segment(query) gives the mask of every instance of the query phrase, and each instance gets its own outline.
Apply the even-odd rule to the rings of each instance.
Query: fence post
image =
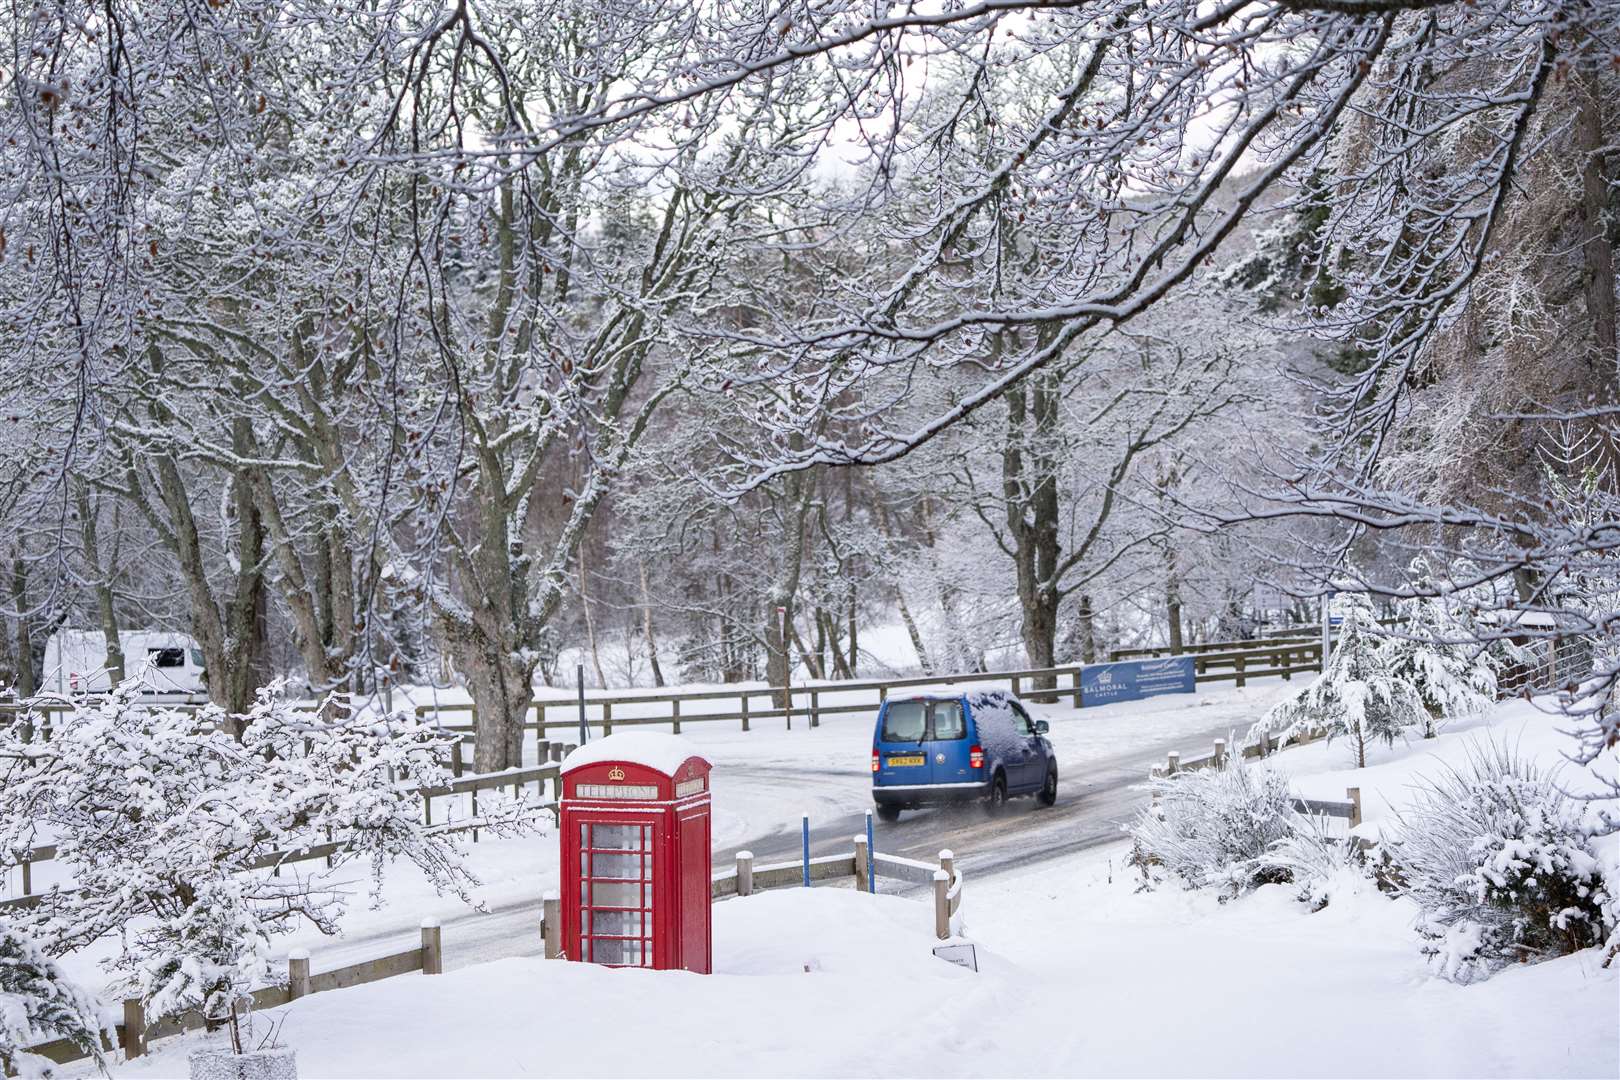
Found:
[[[458,778],[462,776],[464,769],[462,755],[462,737],[458,732],[453,747],[451,764],[453,777]]]
[[[1081,676],[1081,668],[1076,666],[1071,676],[1073,692],[1072,695],[1072,707],[1078,709],[1082,707]]]
[[[423,794],[424,816],[424,826],[428,827],[432,825],[431,808],[431,797],[425,793]]]
[[[814,728],[819,726],[819,691],[813,688],[810,692],[810,718],[809,727]]]
[[[1012,696],[1016,697],[1020,697],[1021,682],[1020,678],[1015,675],[1010,678],[1010,688]]]
[[[750,731],[749,705],[749,695],[747,691],[743,691],[741,695],[741,730],[745,732]]]
[[[611,702],[602,702],[602,723],[604,736],[612,734],[611,713],[612,706]]]
[[[146,1026],[143,1006],[140,999],[124,999],[123,1006],[123,1045],[127,1061],[144,1055],[146,1048]]]
[[[672,707],[672,734],[680,734],[681,730],[680,717],[680,703],[679,699],[672,699],[671,703]]]
[[[31,882],[31,862],[25,859],[21,863],[21,874],[22,894],[26,896],[32,893]]]
[[[942,868],[933,873],[933,888],[935,927],[936,937],[942,940],[950,937],[950,924],[948,895],[950,875]]]
[[[441,930],[438,919],[431,917],[422,919],[421,928],[422,969],[424,974],[434,975],[443,974],[443,964]]]
[[[885,685],[879,685],[879,701],[880,705],[886,702],[888,687]]]
[[[288,952],[288,988],[290,1001],[309,995],[310,973],[310,955],[308,949],[296,948]]]
[[[1235,684],[1238,688],[1246,686],[1245,669],[1245,664],[1246,658],[1242,655],[1238,655],[1235,660],[1235,667],[1236,675]]]
[[[739,897],[751,896],[753,889],[753,867],[754,857],[751,851],[738,851],[736,855],[737,893]]]
[[[1362,813],[1361,792],[1359,787],[1349,787],[1347,791],[1347,797],[1352,806],[1351,814],[1349,820],[1351,829],[1358,827],[1362,822]]]
[[[564,744],[560,742],[554,742],[549,744],[548,751],[550,761],[556,763],[560,763],[564,755]]]
[[[868,871],[868,853],[867,840],[865,834],[858,834],[853,837],[854,843],[855,867],[855,886],[858,891],[867,891]]]
[[[542,910],[541,927],[543,942],[543,954],[545,959],[557,959],[561,957],[561,938],[562,932],[560,898],[558,893],[551,891],[542,894]]]
[[[472,818],[476,819],[478,815],[477,794],[477,788],[473,788],[470,793],[470,811]],[[479,831],[476,825],[472,828],[472,842],[477,844]]]
[[[1285,681],[1291,681],[1293,658],[1293,652],[1291,648],[1284,648],[1279,655],[1279,665],[1283,670],[1282,674]]]
[[[1226,740],[1222,738],[1218,738],[1214,740],[1214,767],[1218,770],[1224,768],[1226,755]]]
[[[1167,757],[1167,775],[1172,776],[1176,774],[1179,768],[1179,751],[1169,751]]]
[[[953,852],[949,849],[942,849],[938,854],[939,863],[941,868],[954,879],[954,857]]]

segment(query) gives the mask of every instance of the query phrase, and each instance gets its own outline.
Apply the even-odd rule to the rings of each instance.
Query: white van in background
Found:
[[[176,699],[206,696],[202,653],[191,636],[173,631],[133,630],[120,633],[126,676],[143,678],[153,696]],[[61,629],[47,641],[41,690],[65,695],[104,693],[110,689],[105,640],[101,631]]]

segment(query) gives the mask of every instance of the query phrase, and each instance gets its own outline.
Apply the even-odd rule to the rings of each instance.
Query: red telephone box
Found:
[[[626,732],[605,737],[577,749],[562,763],[560,808],[563,951],[566,958],[615,966],[712,971],[709,763],[677,736],[648,732]]]

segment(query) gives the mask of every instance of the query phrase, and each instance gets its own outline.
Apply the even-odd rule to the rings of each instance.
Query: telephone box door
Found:
[[[653,967],[655,946],[660,944],[655,914],[663,901],[657,883],[666,870],[659,864],[663,850],[665,824],[656,817],[603,819],[594,816],[579,822],[580,855],[579,878],[580,923],[576,954],[580,960],[614,966]]]

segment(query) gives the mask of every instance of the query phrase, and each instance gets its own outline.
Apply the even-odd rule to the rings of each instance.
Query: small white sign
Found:
[[[967,968],[977,973],[976,945],[969,944],[949,944],[934,947],[932,951],[935,956],[954,964]]]

